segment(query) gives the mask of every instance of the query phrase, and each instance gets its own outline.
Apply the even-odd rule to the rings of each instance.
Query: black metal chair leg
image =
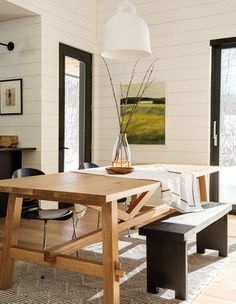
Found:
[[[125,202],[125,210],[127,213],[128,208],[127,199]],[[128,237],[132,236],[130,234],[130,228],[127,229],[128,233]]]
[[[43,237],[43,251],[47,250],[46,249],[47,243],[47,220],[44,220],[44,224]],[[41,279],[44,279],[45,278],[44,273],[44,268],[45,264],[42,265],[41,275]]]
[[[76,238],[77,237],[76,233],[76,229],[77,221],[75,224],[75,220],[73,215],[72,219],[72,223],[73,229],[72,239]]]
[[[77,237],[76,230],[77,220],[76,223],[73,215],[72,217],[72,221],[73,229],[72,240],[76,238]],[[77,258],[79,256],[78,249],[76,252]]]

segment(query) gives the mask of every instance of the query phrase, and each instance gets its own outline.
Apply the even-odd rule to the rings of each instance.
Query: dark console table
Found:
[[[22,152],[25,151],[32,151],[37,149],[33,147],[20,147],[18,148],[0,148],[0,179],[4,179],[11,178],[13,172],[17,169],[22,167]],[[4,193],[0,193],[0,217],[4,217],[6,213],[8,195]]]

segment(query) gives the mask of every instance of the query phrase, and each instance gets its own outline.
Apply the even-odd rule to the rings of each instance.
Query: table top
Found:
[[[180,172],[178,173],[188,172],[192,173],[197,177],[203,176],[217,172],[218,172],[220,167],[219,166],[201,165],[196,165],[176,164],[148,164],[146,165],[142,164],[141,167],[146,168],[154,167],[159,168],[157,167],[162,167],[166,168],[169,172]]]
[[[129,179],[110,176],[106,176],[90,174],[84,174],[77,172],[68,172],[35,176],[14,179],[0,180],[0,192],[4,192],[16,194],[23,197],[34,197],[40,199],[46,199],[54,201],[73,202],[92,202],[95,204],[107,202],[134,195],[160,187],[160,182],[151,180],[133,179]],[[166,164],[151,164],[149,165],[142,165],[143,168],[156,167],[165,167],[170,172],[190,172],[196,175],[197,177],[207,175],[219,171],[219,167],[213,166],[186,165]]]
[[[117,177],[88,174],[84,174],[77,172],[66,172],[64,173],[60,173],[35,176],[14,179],[0,180],[0,192],[4,192],[17,194],[17,196],[32,197],[57,201],[70,202],[87,202],[96,204],[98,203],[107,202],[115,200],[155,189],[160,186],[160,182],[148,180],[132,179],[126,179]]]

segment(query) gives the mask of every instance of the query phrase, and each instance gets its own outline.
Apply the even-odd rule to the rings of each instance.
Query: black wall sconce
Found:
[[[14,48],[14,43],[12,42],[7,43],[9,44],[1,43],[0,44],[1,45],[2,45],[6,46],[9,51],[12,51]]]

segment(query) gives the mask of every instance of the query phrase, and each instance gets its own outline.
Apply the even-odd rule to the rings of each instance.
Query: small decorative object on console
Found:
[[[18,136],[14,135],[0,135],[0,148],[16,148],[18,143]]]

